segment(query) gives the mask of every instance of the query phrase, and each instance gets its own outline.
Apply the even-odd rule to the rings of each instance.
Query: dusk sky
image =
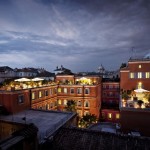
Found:
[[[9,66],[13,68],[32,67],[41,67],[51,72],[58,66],[62,65],[67,68],[72,70],[73,72],[84,71],[97,71],[97,68],[102,64],[107,70],[115,70],[119,68],[122,62],[127,62],[131,56],[138,56],[143,57],[150,52],[150,0],[0,0],[0,66]],[[134,52],[130,51],[134,46]]]

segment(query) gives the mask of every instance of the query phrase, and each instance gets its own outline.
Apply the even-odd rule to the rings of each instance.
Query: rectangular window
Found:
[[[108,113],[108,119],[112,119],[112,113]]]
[[[142,72],[138,72],[138,78],[142,78]]]
[[[24,103],[24,95],[19,95],[18,98],[18,103],[20,104]]]
[[[35,92],[32,92],[31,97],[32,100],[36,99],[35,98]]]
[[[48,91],[46,89],[45,94],[45,96],[48,96]]]
[[[135,78],[135,75],[132,71],[130,74],[130,78],[132,79]]]
[[[61,88],[58,88],[58,93],[61,93]]]
[[[77,94],[81,94],[82,93],[82,89],[81,88],[77,88]]]
[[[39,91],[39,98],[43,97],[42,96],[42,91]]]
[[[85,88],[85,94],[89,94],[89,90],[90,92],[89,88]]]
[[[67,88],[64,88],[64,93],[67,93]]]
[[[71,88],[70,91],[71,94],[74,94],[74,88]]]
[[[52,89],[54,90],[54,94],[57,94],[57,88]]]
[[[53,89],[50,89],[50,95],[53,95]]]
[[[120,119],[120,114],[116,114],[116,119]]]
[[[145,78],[150,78],[150,72],[146,72],[145,74]]]

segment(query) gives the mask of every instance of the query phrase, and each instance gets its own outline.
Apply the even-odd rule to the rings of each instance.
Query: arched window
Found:
[[[82,106],[82,104],[81,100],[78,100],[77,102],[77,106],[80,107]]]
[[[90,107],[90,105],[89,101],[86,100],[84,103],[84,107]]]

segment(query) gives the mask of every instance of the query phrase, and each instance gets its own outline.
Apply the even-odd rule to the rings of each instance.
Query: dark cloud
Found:
[[[42,66],[52,71],[58,65],[63,65],[75,71],[94,71],[101,63],[109,69],[118,69],[121,63],[127,61],[133,55],[131,50],[133,46],[136,54],[136,56],[142,57],[150,52],[150,30],[149,26],[150,22],[150,0],[127,0],[125,1],[117,0],[62,0],[3,0],[0,3],[0,53],[1,65],[12,65],[13,67],[32,66]]]

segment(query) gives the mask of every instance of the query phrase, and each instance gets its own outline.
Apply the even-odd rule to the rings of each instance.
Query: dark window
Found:
[[[74,94],[74,89],[72,87],[70,90],[71,95],[72,94]]]
[[[19,95],[18,98],[18,103],[20,104],[24,103],[24,95]]]
[[[45,96],[48,96],[48,91],[46,89],[45,94]]]

